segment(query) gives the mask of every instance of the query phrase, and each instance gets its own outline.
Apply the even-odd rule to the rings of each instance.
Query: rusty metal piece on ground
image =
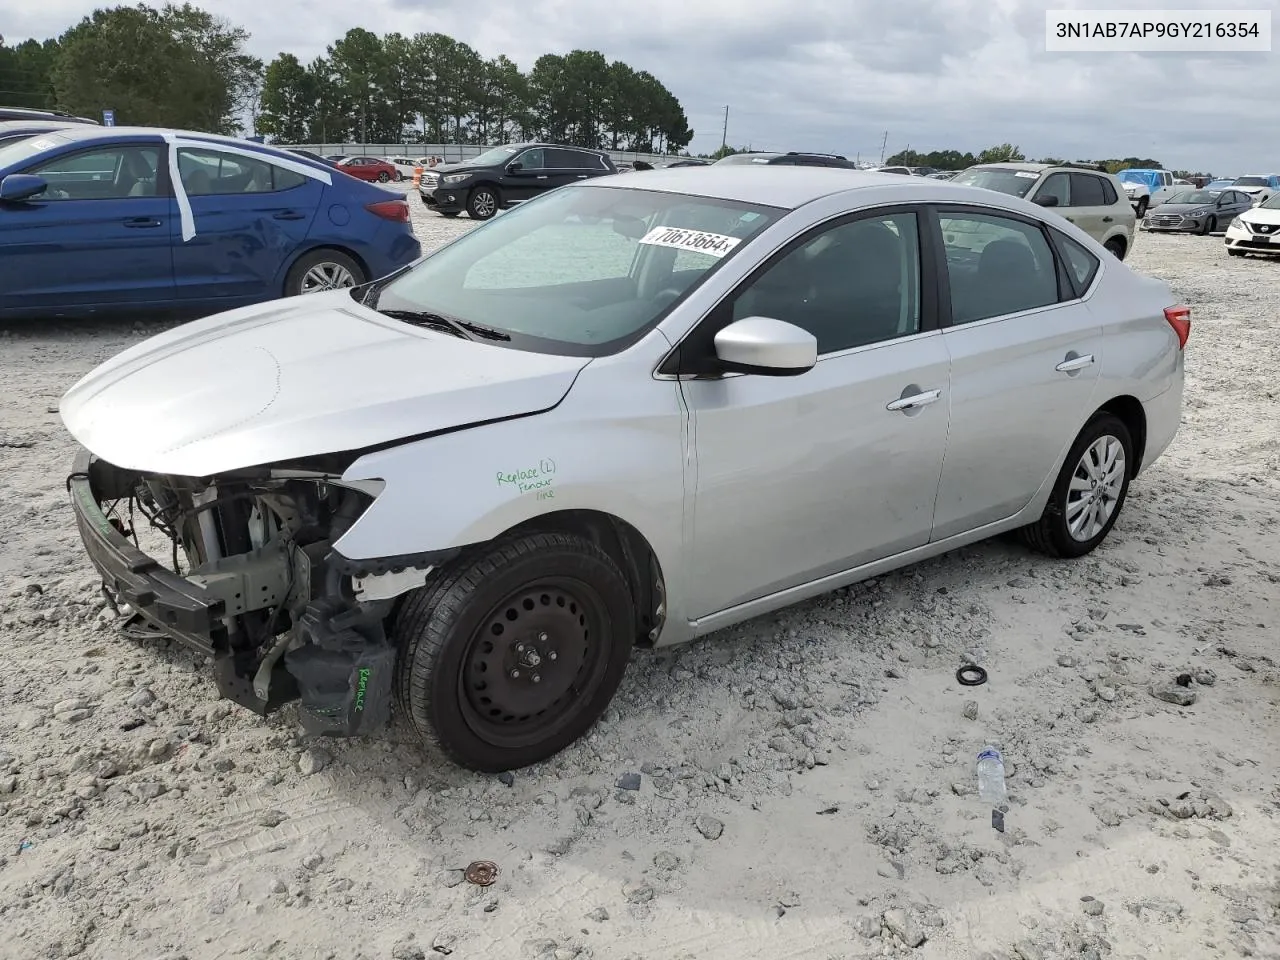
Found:
[[[499,873],[498,865],[490,861],[477,861],[470,864],[465,871],[465,879],[470,883],[478,886],[485,887],[494,883]]]

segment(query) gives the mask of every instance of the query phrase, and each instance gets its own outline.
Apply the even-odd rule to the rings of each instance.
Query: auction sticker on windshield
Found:
[[[664,226],[659,226],[654,228],[639,241],[641,243],[702,252],[718,258],[723,257],[741,242],[741,238],[694,230]]]

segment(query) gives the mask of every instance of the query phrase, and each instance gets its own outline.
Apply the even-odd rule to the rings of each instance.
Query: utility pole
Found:
[[[885,155],[885,150],[887,145],[888,131],[885,131],[884,135],[880,157],[880,165],[883,167]]]
[[[724,122],[722,136],[722,146],[721,151],[723,152],[727,147],[727,129],[729,110],[729,106],[726,104],[725,111]]]

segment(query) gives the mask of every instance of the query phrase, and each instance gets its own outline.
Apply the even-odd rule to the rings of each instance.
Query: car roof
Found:
[[[995,168],[1037,172],[1049,169],[1054,165],[1041,163],[1018,161],[999,161],[988,163],[976,164],[968,169],[991,169]]]
[[[838,167],[795,167],[780,165],[757,166],[712,164],[705,168],[660,168],[646,173],[645,178],[605,177],[579,181],[572,188],[608,187],[659,191],[729,201],[745,202],[785,209],[794,209],[827,196],[862,189],[893,187],[898,195],[891,199],[906,202],[962,202],[966,199],[990,206],[1000,205],[992,201],[1003,196],[984,189],[921,177],[904,178],[900,175]]]
[[[49,138],[70,143],[85,143],[116,138],[141,137],[160,139],[167,135],[177,136],[185,140],[196,140],[208,142],[211,146],[226,145],[262,153],[267,156],[290,152],[282,147],[259,143],[241,138],[195,131],[155,127],[130,127],[122,126],[110,127],[82,124],[75,124],[48,130]]]

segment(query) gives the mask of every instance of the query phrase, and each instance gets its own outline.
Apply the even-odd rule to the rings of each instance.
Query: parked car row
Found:
[[[239,139],[173,130],[70,124],[0,143],[0,316],[39,316],[183,308],[219,310],[281,297],[356,285],[385,275],[421,256],[405,199],[306,157]]]

